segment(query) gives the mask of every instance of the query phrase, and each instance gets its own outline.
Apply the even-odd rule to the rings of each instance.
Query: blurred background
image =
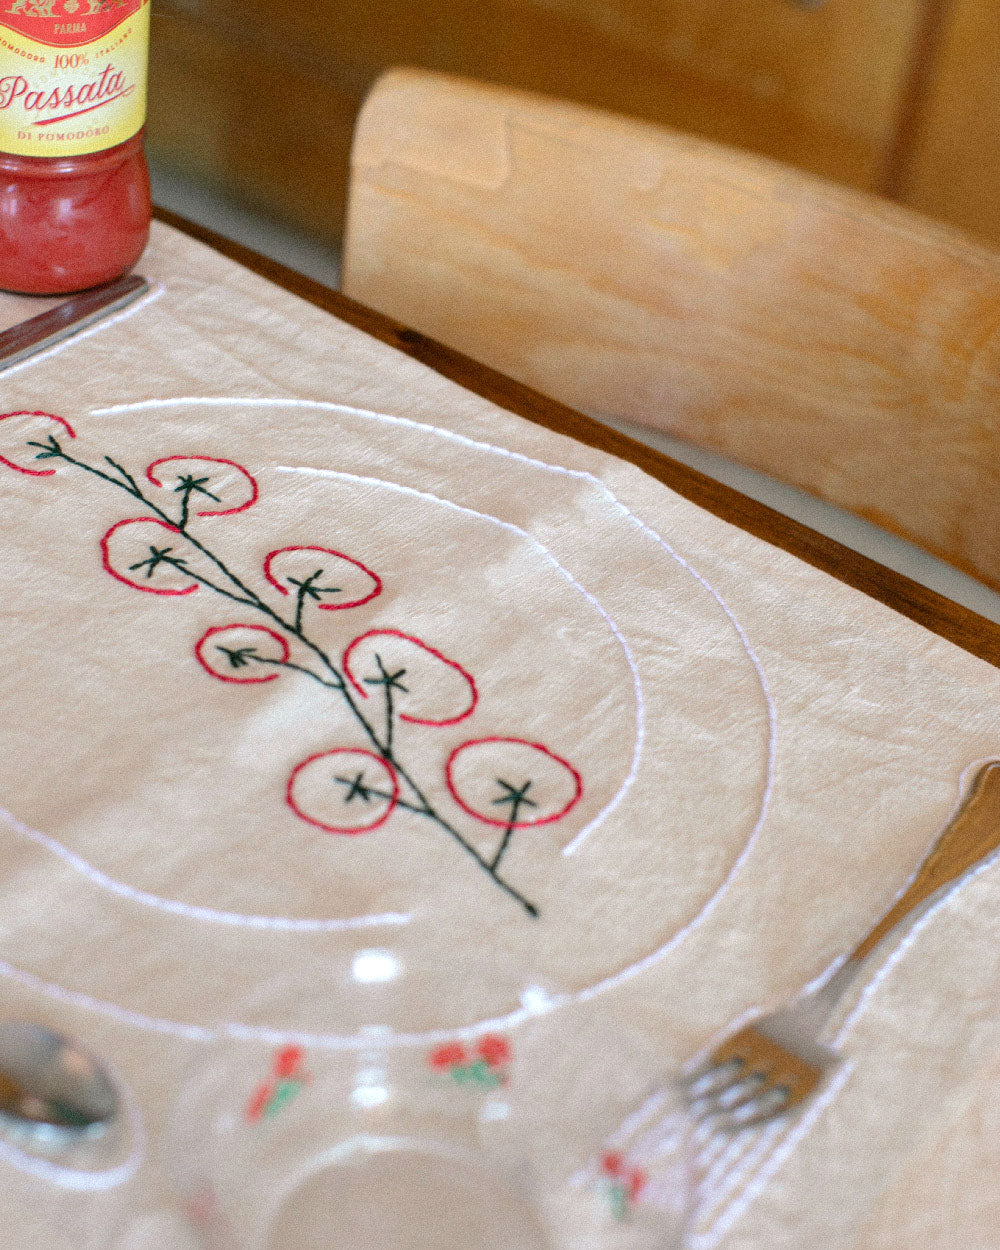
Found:
[[[995,5],[981,0],[406,0],[155,0],[149,138],[158,201],[327,281],[336,280],[352,128],[366,90],[385,68],[408,64],[542,92],[647,119],[781,160],[829,179],[898,200],[990,243],[1000,244],[1000,23]]]
[[[154,0],[149,149],[156,199],[162,204],[333,286],[338,286],[352,130],[368,88],[387,67],[420,67],[541,93],[644,119],[768,157],[823,178],[902,203],[992,246],[1000,245],[1000,28],[996,0],[406,0]],[[753,453],[727,460],[721,447],[619,422],[619,428],[981,613],[1000,621],[1000,593],[869,522],[855,501],[849,514],[787,482],[762,474]],[[918,265],[909,281],[888,292],[889,333],[950,299]],[[914,355],[895,370],[904,382],[923,367]],[[872,377],[873,421],[878,421],[881,381]],[[839,429],[835,405],[818,427]],[[541,389],[560,396],[558,378],[550,376]],[[922,229],[914,222],[914,256],[920,253]],[[992,302],[980,310],[989,330]],[[974,322],[955,331],[964,343]],[[913,382],[911,399],[930,386]],[[850,299],[840,311],[850,320]]]

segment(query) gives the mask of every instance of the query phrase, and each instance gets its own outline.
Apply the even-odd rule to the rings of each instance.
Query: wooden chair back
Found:
[[[824,183],[782,166],[651,125],[497,87],[423,72],[394,70],[378,81],[360,115],[355,134],[345,253],[344,292],[579,409],[655,427],[721,453],[875,521],[997,588],[1000,579],[1000,256],[899,207]]]

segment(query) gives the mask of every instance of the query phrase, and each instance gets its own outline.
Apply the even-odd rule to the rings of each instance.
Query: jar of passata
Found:
[[[29,294],[56,294],[81,290],[119,277],[137,262],[148,240],[151,210],[148,170],[143,150],[151,0],[0,0],[0,289]]]

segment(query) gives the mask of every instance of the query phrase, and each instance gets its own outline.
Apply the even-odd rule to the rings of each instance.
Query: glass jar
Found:
[[[54,295],[85,289],[119,277],[135,265],[148,239],[151,209],[148,171],[143,150],[150,13],[150,0],[46,0],[27,6],[17,0],[0,0],[0,288],[24,294]]]

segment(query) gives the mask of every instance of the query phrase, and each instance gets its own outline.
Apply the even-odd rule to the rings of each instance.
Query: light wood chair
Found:
[[[996,588],[1000,579],[1000,257],[906,210],[744,154],[638,122],[493,86],[402,69],[380,78],[359,116],[354,143],[344,274],[344,292],[587,413],[650,425],[730,457],[865,517],[910,540]]]

